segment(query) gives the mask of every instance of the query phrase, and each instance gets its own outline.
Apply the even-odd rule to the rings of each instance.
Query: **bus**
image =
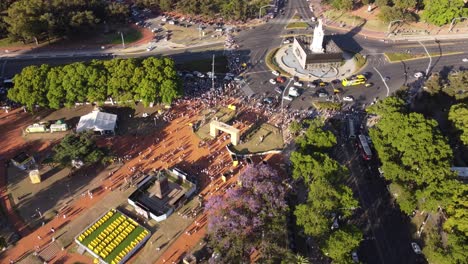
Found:
[[[359,140],[359,147],[361,150],[362,157],[366,160],[370,160],[372,157],[372,152],[368,143],[368,141],[365,135],[360,135],[358,136]]]
[[[348,127],[349,137],[350,139],[354,139],[356,137],[355,133],[354,120],[351,118],[349,118],[348,121]]]
[[[363,75],[359,74],[361,75],[354,76],[349,79],[346,79],[346,78],[342,80],[342,85],[345,86],[350,86],[364,84],[367,80],[367,78]]]

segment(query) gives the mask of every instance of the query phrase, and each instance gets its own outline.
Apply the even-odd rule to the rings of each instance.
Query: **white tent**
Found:
[[[99,110],[95,110],[90,113],[81,117],[77,126],[76,132],[81,132],[85,130],[92,130],[98,132],[102,134],[111,133],[113,134],[116,126],[117,116],[118,115],[101,112]]]

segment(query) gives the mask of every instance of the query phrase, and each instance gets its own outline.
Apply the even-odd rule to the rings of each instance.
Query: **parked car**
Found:
[[[243,77],[241,76],[235,76],[234,79],[234,81],[242,81],[243,79]]]
[[[372,87],[373,85],[373,83],[371,82],[367,83],[366,82],[365,87]]]
[[[288,39],[284,39],[283,42],[283,44],[289,44],[292,42]]]
[[[411,246],[413,250],[416,254],[422,254],[422,251],[420,247],[417,243],[413,242],[412,241]]]
[[[297,82],[294,82],[294,86],[302,87],[303,85],[303,83],[299,81],[295,81]]]
[[[286,95],[282,98],[285,100],[292,101],[293,99],[294,98],[288,95]]]
[[[468,58],[464,58],[463,57],[462,62],[468,62]]]
[[[298,90],[296,89],[298,88],[292,87],[289,89],[289,91],[288,95],[294,97],[298,97],[300,95]]]
[[[353,251],[351,255],[352,257],[353,262],[355,263],[359,263],[359,259],[356,251]]]
[[[272,84],[276,84],[277,83],[274,79],[270,79],[269,82]]]
[[[307,87],[311,88],[315,88],[318,86],[312,82],[309,82],[307,85]]]
[[[151,51],[156,47],[154,46],[148,46],[146,50],[147,51]]]
[[[286,80],[286,78],[282,76],[278,76],[276,79],[277,82],[280,83],[284,83]]]
[[[275,93],[276,92],[280,94],[282,94],[283,90],[281,87],[275,87],[274,91],[275,89]]]
[[[279,72],[275,71],[272,71],[272,74],[276,76],[279,76],[280,75]]]
[[[351,96],[344,96],[343,99],[343,101],[346,101],[350,102],[354,101],[354,98]]]
[[[328,96],[328,94],[323,92],[319,92],[318,95],[320,98],[324,98]]]

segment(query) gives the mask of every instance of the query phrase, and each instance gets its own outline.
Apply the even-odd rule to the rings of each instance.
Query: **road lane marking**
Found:
[[[384,78],[380,72],[381,71],[378,71],[376,67],[373,67],[374,70],[378,73],[387,89],[387,95],[386,95],[388,98],[390,91],[390,90]]]

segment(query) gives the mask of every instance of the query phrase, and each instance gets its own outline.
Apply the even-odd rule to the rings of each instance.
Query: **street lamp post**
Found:
[[[468,17],[457,17],[459,18],[454,18],[451,23],[449,30],[449,32],[452,32],[454,25],[455,21],[458,20],[464,19],[468,19]]]
[[[274,7],[274,5],[266,5],[261,7],[260,7],[259,11],[259,15],[258,19],[262,18],[261,17],[261,10],[266,7]]]
[[[430,69],[432,61],[432,58],[430,54],[426,48],[421,41],[418,41],[418,42],[424,49],[429,58],[429,62],[428,66],[426,70],[426,77],[428,76]]]
[[[122,41],[122,45],[123,49],[125,49],[125,45],[123,33],[121,30],[120,32],[118,32],[121,36]]]

